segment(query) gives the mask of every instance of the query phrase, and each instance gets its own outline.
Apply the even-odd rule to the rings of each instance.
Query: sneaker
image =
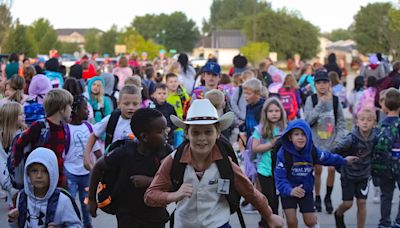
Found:
[[[392,228],[400,228],[400,224],[398,223],[394,223],[392,226]]]
[[[373,203],[375,204],[379,204],[380,202],[380,188],[378,187],[374,187],[374,192]]]
[[[316,196],[314,204],[315,209],[317,212],[321,212],[322,211],[321,200],[320,196]]]
[[[337,215],[337,211],[336,210],[334,214],[336,226],[338,228],[344,228],[346,227],[344,221],[344,215],[341,216]]]
[[[324,202],[327,213],[330,214],[333,212],[333,208],[331,199],[326,197],[325,196]]]

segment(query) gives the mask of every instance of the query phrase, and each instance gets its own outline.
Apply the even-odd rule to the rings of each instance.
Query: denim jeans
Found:
[[[399,189],[400,191],[400,176],[396,176],[392,178],[387,178],[389,177],[382,176],[380,178],[381,200],[381,217],[379,225],[381,227],[391,227],[391,224],[392,225],[390,216],[391,214],[392,202],[393,194],[395,187],[396,182]],[[400,224],[400,203],[399,203],[397,215],[395,221],[396,223]]]
[[[89,227],[91,224],[91,218],[89,214],[89,210],[87,206],[84,202],[86,196],[87,197],[88,196],[88,192],[84,190],[89,186],[89,174],[85,175],[75,175],[70,173],[66,170],[64,170],[67,178],[68,188],[68,190],[74,200],[76,198],[77,190],[79,193],[79,199],[81,206],[82,215],[83,219],[84,227]]]

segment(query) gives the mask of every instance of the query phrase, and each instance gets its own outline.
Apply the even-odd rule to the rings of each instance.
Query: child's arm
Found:
[[[342,156],[328,152],[321,151],[318,149],[316,149],[317,157],[318,157],[318,161],[316,161],[316,163],[321,165],[328,166],[336,166],[351,165],[353,162],[358,160],[359,158],[355,156],[348,156],[344,158]]]
[[[152,182],[150,186],[148,187],[144,196],[144,201],[148,206],[153,207],[166,207],[170,203],[179,201],[186,197],[190,197],[192,193],[193,189],[192,185],[188,183],[183,183],[179,190],[175,192],[169,192],[172,188],[171,178],[170,176],[173,160],[172,156],[167,156],[163,161]]]
[[[343,140],[341,140],[335,145],[331,151],[333,153],[334,153],[338,154],[344,157],[348,155],[348,153],[350,150],[353,142],[352,138],[352,134],[351,133],[346,136],[341,139]]]
[[[272,141],[265,143],[261,143],[261,140],[259,139],[254,138],[254,133],[253,136],[253,140],[252,147],[252,151],[256,153],[262,153],[272,149],[275,145],[276,141],[277,141],[278,137],[275,137]]]
[[[24,157],[24,149],[26,145],[31,144],[33,147],[33,143],[39,141],[40,133],[41,135],[41,130],[43,127],[41,122],[36,122],[31,125],[31,127],[22,133],[21,137],[18,138],[12,149],[12,153],[14,153],[15,163],[18,164]]]
[[[93,165],[90,159],[90,155],[92,151],[93,147],[95,144],[97,140],[97,138],[95,134],[93,132],[89,137],[87,144],[85,148],[84,155],[84,165],[87,170],[91,170],[93,167]],[[101,151],[100,154],[101,156]],[[97,155],[96,156],[97,158]]]
[[[275,182],[276,187],[279,192],[281,196],[291,196],[291,193],[293,189],[292,185],[289,181],[287,175],[286,169],[284,165],[283,154],[282,150],[279,150],[277,158],[277,161],[274,174]]]
[[[306,101],[304,109],[305,120],[310,124],[310,126],[315,124],[317,121],[322,110],[323,106],[322,102],[320,100],[318,103],[314,108],[311,96],[309,96]]]
[[[89,190],[88,198],[89,202],[88,204],[90,212],[93,218],[97,216],[96,211],[97,210],[96,193],[98,185],[103,174],[107,169],[106,164],[104,160],[104,156],[96,162],[91,172]]]

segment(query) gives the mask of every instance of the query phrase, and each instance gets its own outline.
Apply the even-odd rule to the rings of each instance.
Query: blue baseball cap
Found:
[[[221,71],[221,68],[219,64],[215,62],[208,62],[203,68],[203,72],[208,72],[216,75],[220,75]]]

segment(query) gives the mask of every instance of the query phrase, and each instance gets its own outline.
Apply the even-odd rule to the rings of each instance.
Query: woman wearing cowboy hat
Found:
[[[256,208],[268,223],[269,227],[282,227],[283,223],[281,218],[273,214],[264,195],[254,188],[252,184],[237,165],[228,158],[219,140],[220,132],[231,126],[234,116],[232,112],[227,113],[219,118],[216,110],[208,99],[194,100],[188,111],[186,120],[182,121],[175,116],[171,116],[171,120],[176,126],[184,129],[188,143],[164,159],[162,164],[145,195],[145,203],[150,206],[157,207],[166,207],[169,203],[177,202],[174,221],[175,227],[230,227],[229,222],[232,203],[232,195],[237,194],[242,196]],[[225,177],[226,164],[228,164],[231,175],[230,179]],[[182,171],[181,180],[174,178],[180,167]],[[175,157],[180,159],[174,161]]]

